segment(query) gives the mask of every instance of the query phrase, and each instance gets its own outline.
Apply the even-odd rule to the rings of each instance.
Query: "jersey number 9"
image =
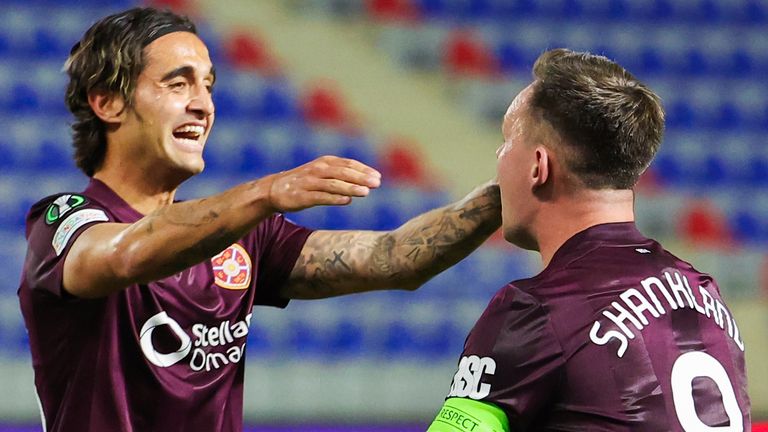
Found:
[[[671,377],[671,384],[674,404],[678,420],[686,432],[705,432],[709,431],[716,432],[743,432],[743,418],[732,385],[724,367],[712,356],[703,352],[692,351],[683,354],[676,360],[672,368]],[[693,380],[698,377],[710,378],[717,386],[722,396],[725,412],[729,419],[729,426],[714,427],[704,424],[696,412],[693,395]]]

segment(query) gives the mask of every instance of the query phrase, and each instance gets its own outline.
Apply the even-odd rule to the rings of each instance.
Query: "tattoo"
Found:
[[[342,251],[332,251],[334,255],[334,259],[332,260],[326,260],[328,266],[332,267],[337,263],[341,265],[342,267],[348,271],[351,270],[347,264],[343,261],[342,257],[344,253],[343,249]]]
[[[393,234],[389,233],[385,233],[377,242],[371,254],[371,259],[374,270],[383,275],[391,275],[392,271],[392,257],[396,244],[396,240]]]
[[[366,238],[374,233],[361,231],[357,232],[341,232],[319,231],[312,234],[305,245],[295,265],[287,295],[291,298],[318,298],[339,295],[335,288],[344,278],[361,273],[359,269],[360,263],[355,258],[366,254],[365,250],[371,250],[371,240]]]
[[[377,289],[392,288],[415,288],[435,275],[464,258],[500,226],[501,220],[498,186],[490,185],[475,191],[457,203],[425,213],[414,218],[396,230],[389,232],[355,231],[317,231],[310,236],[298,259],[284,293],[287,298],[319,298]]]
[[[146,216],[136,228],[140,232],[144,233],[150,241],[155,243],[167,241],[168,236],[175,238],[174,247],[163,247],[164,251],[168,253],[167,259],[163,258],[154,259],[156,266],[147,272],[151,276],[173,274],[198,263],[230,245],[242,236],[242,232],[237,232],[216,223],[220,219],[222,212],[212,207],[206,198],[198,201],[191,201],[172,206],[164,206]]]
[[[406,257],[410,258],[412,262],[415,262],[418,258],[419,254],[421,250],[420,247],[414,247],[407,255],[406,253]]]
[[[183,263],[184,268],[197,264],[202,259],[212,253],[211,251],[221,251],[238,239],[230,232],[220,228],[187,248],[177,253],[179,262]]]

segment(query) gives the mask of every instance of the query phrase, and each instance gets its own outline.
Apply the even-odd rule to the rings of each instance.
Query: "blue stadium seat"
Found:
[[[506,9],[507,16],[522,17],[527,18],[536,16],[542,13],[541,6],[540,2],[535,0],[519,0],[512,2],[512,5]]]
[[[0,59],[6,58],[10,57],[12,53],[10,41],[8,39],[7,35],[0,33]]]
[[[374,167],[377,165],[377,156],[374,148],[374,144],[369,141],[364,135],[342,135],[340,138],[338,156],[353,159]]]
[[[335,230],[358,229],[362,227],[356,227],[351,223],[352,209],[345,206],[344,207],[330,206],[325,208],[325,222],[323,228],[327,229]]]
[[[255,142],[249,142],[242,146],[240,154],[238,158],[239,162],[239,170],[243,173],[253,175],[262,175],[270,171],[269,160],[265,151],[259,143]]]
[[[746,172],[746,178],[749,185],[756,188],[763,188],[768,187],[768,161],[764,158],[756,156],[753,156],[748,165]]]
[[[14,230],[17,235],[21,233],[20,228],[22,226],[20,222],[21,219],[18,214],[18,203],[14,202],[8,202],[0,199],[0,226],[4,229]],[[1,287],[4,284],[0,284]]]
[[[610,20],[624,21],[631,17],[628,5],[627,0],[609,0],[608,2],[607,15],[604,17]]]
[[[768,103],[761,110],[756,120],[757,122],[755,126],[755,129],[763,131],[768,131]]]
[[[48,140],[44,140],[41,144],[34,162],[35,164],[35,168],[42,171],[54,172],[73,168],[73,163],[67,147],[62,144]]]
[[[657,175],[659,180],[663,185],[670,186],[674,186],[682,184],[685,179],[685,175],[678,157],[676,155],[660,152],[651,164],[651,168]]]
[[[237,118],[244,117],[244,114],[239,103],[239,99],[227,88],[216,88],[213,93],[213,98],[217,117],[228,118]]]
[[[445,18],[448,12],[448,7],[446,4],[446,0],[419,0],[416,4],[422,16],[426,19],[440,19]]]
[[[683,61],[680,68],[679,73],[686,75],[701,76],[707,76],[710,72],[710,66],[709,61],[705,54],[695,48],[689,50],[684,55]]]
[[[665,68],[662,58],[656,48],[652,47],[646,47],[641,50],[640,55],[639,67],[643,74],[648,75],[656,75],[662,73]]]
[[[365,338],[364,332],[359,323],[349,319],[342,319],[335,327],[331,333],[330,339],[328,343],[328,354],[346,356],[354,356],[363,353]]]
[[[728,76],[739,77],[745,77],[752,73],[754,69],[754,60],[748,52],[742,48],[737,47],[729,56],[727,64],[723,69]]]
[[[457,355],[461,351],[462,345],[462,340],[454,335],[461,335],[466,333],[466,329],[459,329],[452,320],[443,320],[432,327],[419,341],[417,347],[422,355],[432,358],[444,358]]]
[[[735,213],[729,218],[730,225],[734,238],[739,241],[748,244],[757,244],[765,240],[766,234],[765,224],[759,216],[750,212],[741,210]]]
[[[260,356],[274,349],[274,344],[271,338],[270,332],[266,329],[255,323],[251,322],[249,328],[249,332],[247,337],[246,352],[250,354]]]
[[[10,172],[10,170],[17,166],[18,162],[16,152],[16,148],[9,143],[7,138],[3,138],[0,142],[0,149],[2,149],[0,152],[0,173],[5,172]]]
[[[667,127],[672,128],[687,129],[691,129],[698,123],[694,109],[684,100],[680,100],[671,103],[666,106],[667,120]]]
[[[288,339],[288,347],[292,350],[299,353],[311,355],[317,355],[325,351],[325,346],[319,330],[313,324],[302,321],[293,321],[291,324]]]
[[[401,321],[393,321],[384,331],[383,351],[390,356],[401,356],[411,354],[414,352],[417,346],[416,337],[408,325]]]
[[[49,29],[41,28],[35,31],[32,52],[36,57],[53,58],[65,58],[69,54],[68,50],[58,36],[49,32]]]
[[[26,83],[17,83],[11,90],[11,94],[10,103],[8,109],[17,113],[31,113],[39,110],[41,106],[40,98],[38,94],[38,90],[34,87]]]
[[[29,355],[29,339],[27,331],[24,329],[18,329],[20,330],[11,334],[9,346],[11,350],[19,355]]]
[[[713,127],[718,129],[727,130],[735,129],[741,127],[743,124],[743,119],[742,114],[738,107],[730,102],[723,102],[716,110],[713,116],[708,123]]]
[[[743,11],[740,15],[740,22],[747,24],[754,25],[765,24],[768,20],[768,5],[766,5],[764,1],[758,0],[748,0],[742,3],[744,6]]]
[[[585,10],[579,0],[561,0],[559,7],[559,11],[557,11],[559,16],[565,19],[576,19],[581,18]]]
[[[716,187],[724,185],[729,179],[729,171],[727,165],[720,156],[716,154],[706,156],[703,162],[697,171],[696,182],[701,187]]]
[[[690,15],[689,22],[699,22],[705,24],[716,24],[722,22],[724,18],[724,14],[718,2],[711,0],[698,0],[690,11]]]
[[[494,16],[493,11],[494,13],[492,0],[468,0],[462,4],[457,2],[458,8],[457,18],[463,20],[472,21],[485,20]]]
[[[656,22],[663,21],[674,20],[677,18],[675,9],[672,2],[669,0],[655,0],[652,7],[647,10],[647,14],[645,17],[647,20]]]
[[[511,75],[517,74],[529,68],[528,60],[523,51],[513,44],[509,42],[502,42],[496,49],[495,53],[499,64],[500,69],[503,73]]]
[[[310,133],[298,133],[290,149],[290,165],[293,167],[299,166],[307,163],[322,155],[319,148],[314,144],[312,134]]]
[[[256,113],[259,120],[265,121],[278,122],[294,120],[300,118],[298,109],[295,98],[285,85],[275,84],[268,84],[263,90],[259,100]]]
[[[44,197],[40,197],[32,198],[27,197],[19,199],[17,202],[15,209],[12,210],[11,218],[13,221],[13,225],[20,228],[19,232],[23,232],[21,228],[25,226],[26,222],[26,216],[33,204],[35,204],[39,199]]]

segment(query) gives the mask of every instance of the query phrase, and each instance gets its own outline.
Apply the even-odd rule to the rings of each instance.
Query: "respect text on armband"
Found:
[[[438,415],[438,420],[452,425],[462,431],[471,432],[475,431],[479,423],[479,421],[466,413],[455,408],[449,407],[443,407]]]

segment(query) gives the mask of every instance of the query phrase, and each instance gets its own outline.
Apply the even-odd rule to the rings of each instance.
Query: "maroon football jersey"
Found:
[[[310,232],[287,221],[281,216],[274,216],[264,221],[248,235],[212,258],[170,277],[146,284],[133,285],[107,297],[93,300],[79,299],[62,290],[63,264],[72,243],[89,225],[109,221],[131,223],[143,217],[101,182],[94,179],[83,193],[59,195],[47,198],[33,206],[27,220],[28,249],[19,294],[22,312],[28,330],[37,391],[48,431],[241,431],[242,425],[243,389],[245,346],[254,304],[284,307],[288,301],[279,297],[278,289],[286,280]]]
[[[736,322],[721,297],[715,281],[640,234],[632,223],[616,223],[594,226],[573,236],[558,250],[545,270],[533,278],[512,282],[498,291],[468,336],[458,370],[452,382],[449,397],[462,397],[493,403],[504,410],[514,431],[692,431],[709,430],[750,431],[751,422],[745,370],[744,347]]]

